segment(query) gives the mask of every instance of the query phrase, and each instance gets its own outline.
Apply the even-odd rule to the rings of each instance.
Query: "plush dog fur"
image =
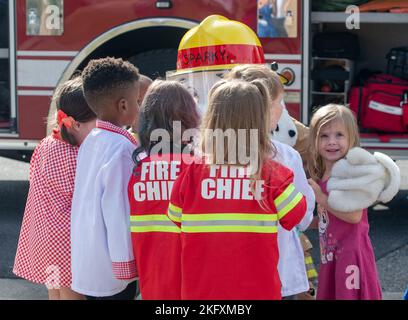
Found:
[[[344,212],[350,212],[363,209],[368,207],[379,201],[384,202],[388,202],[395,196],[399,189],[400,181],[400,175],[399,170],[395,163],[387,156],[381,153],[376,153],[373,155],[364,149],[356,147],[350,150],[345,158],[338,161],[333,165],[331,178],[328,180],[327,189],[329,193],[328,202],[332,209]]]
[[[385,184],[386,188],[379,194],[378,200],[384,203],[391,201],[394,196],[398,193],[400,187],[401,179],[401,174],[399,168],[393,160],[387,156],[379,152],[375,152],[374,155],[378,162],[382,164],[386,169],[386,179]]]
[[[272,139],[286,144],[292,147],[296,144],[298,137],[298,133],[295,124],[289,114],[285,107],[282,112],[282,114],[278,122],[278,126],[276,130],[272,132]]]

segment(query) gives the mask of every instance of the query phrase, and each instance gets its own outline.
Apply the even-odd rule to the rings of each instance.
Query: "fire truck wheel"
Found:
[[[140,73],[150,77],[150,78],[154,79],[158,77],[163,77],[164,79],[166,75],[166,71],[176,69],[177,54],[177,49],[171,48],[166,49],[162,49],[147,51],[133,56],[128,59],[134,65],[139,68]]]

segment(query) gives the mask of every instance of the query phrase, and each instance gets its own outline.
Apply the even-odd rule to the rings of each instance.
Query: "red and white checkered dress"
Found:
[[[22,226],[13,271],[16,275],[32,282],[44,284],[51,284],[54,288],[71,286],[71,263],[70,230],[71,203],[73,194],[78,148],[56,138],[50,136],[43,139],[34,151],[30,165],[30,186]]]

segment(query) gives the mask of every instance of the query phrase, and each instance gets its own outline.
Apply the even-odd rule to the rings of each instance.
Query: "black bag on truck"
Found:
[[[406,47],[402,47],[392,48],[389,52],[386,57],[388,60],[387,69],[387,73],[400,78],[408,80],[408,46]]]
[[[319,33],[314,36],[313,41],[313,56],[329,58],[343,58],[353,60],[357,59],[360,53],[360,49],[358,37],[357,35],[347,32],[329,32],[325,33]]]

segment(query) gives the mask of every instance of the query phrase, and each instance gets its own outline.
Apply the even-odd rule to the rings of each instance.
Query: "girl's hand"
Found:
[[[324,207],[327,201],[327,197],[323,192],[318,184],[312,179],[308,179],[308,182],[315,194],[315,198],[317,203],[323,205]]]
[[[362,218],[362,215],[363,211],[361,210],[353,212],[346,212],[348,213],[336,211],[329,207],[328,202],[328,195],[324,194],[320,187],[314,180],[308,178],[308,182],[315,194],[316,201],[317,203],[325,208],[338,218],[344,221],[352,224],[356,224],[360,222]]]

